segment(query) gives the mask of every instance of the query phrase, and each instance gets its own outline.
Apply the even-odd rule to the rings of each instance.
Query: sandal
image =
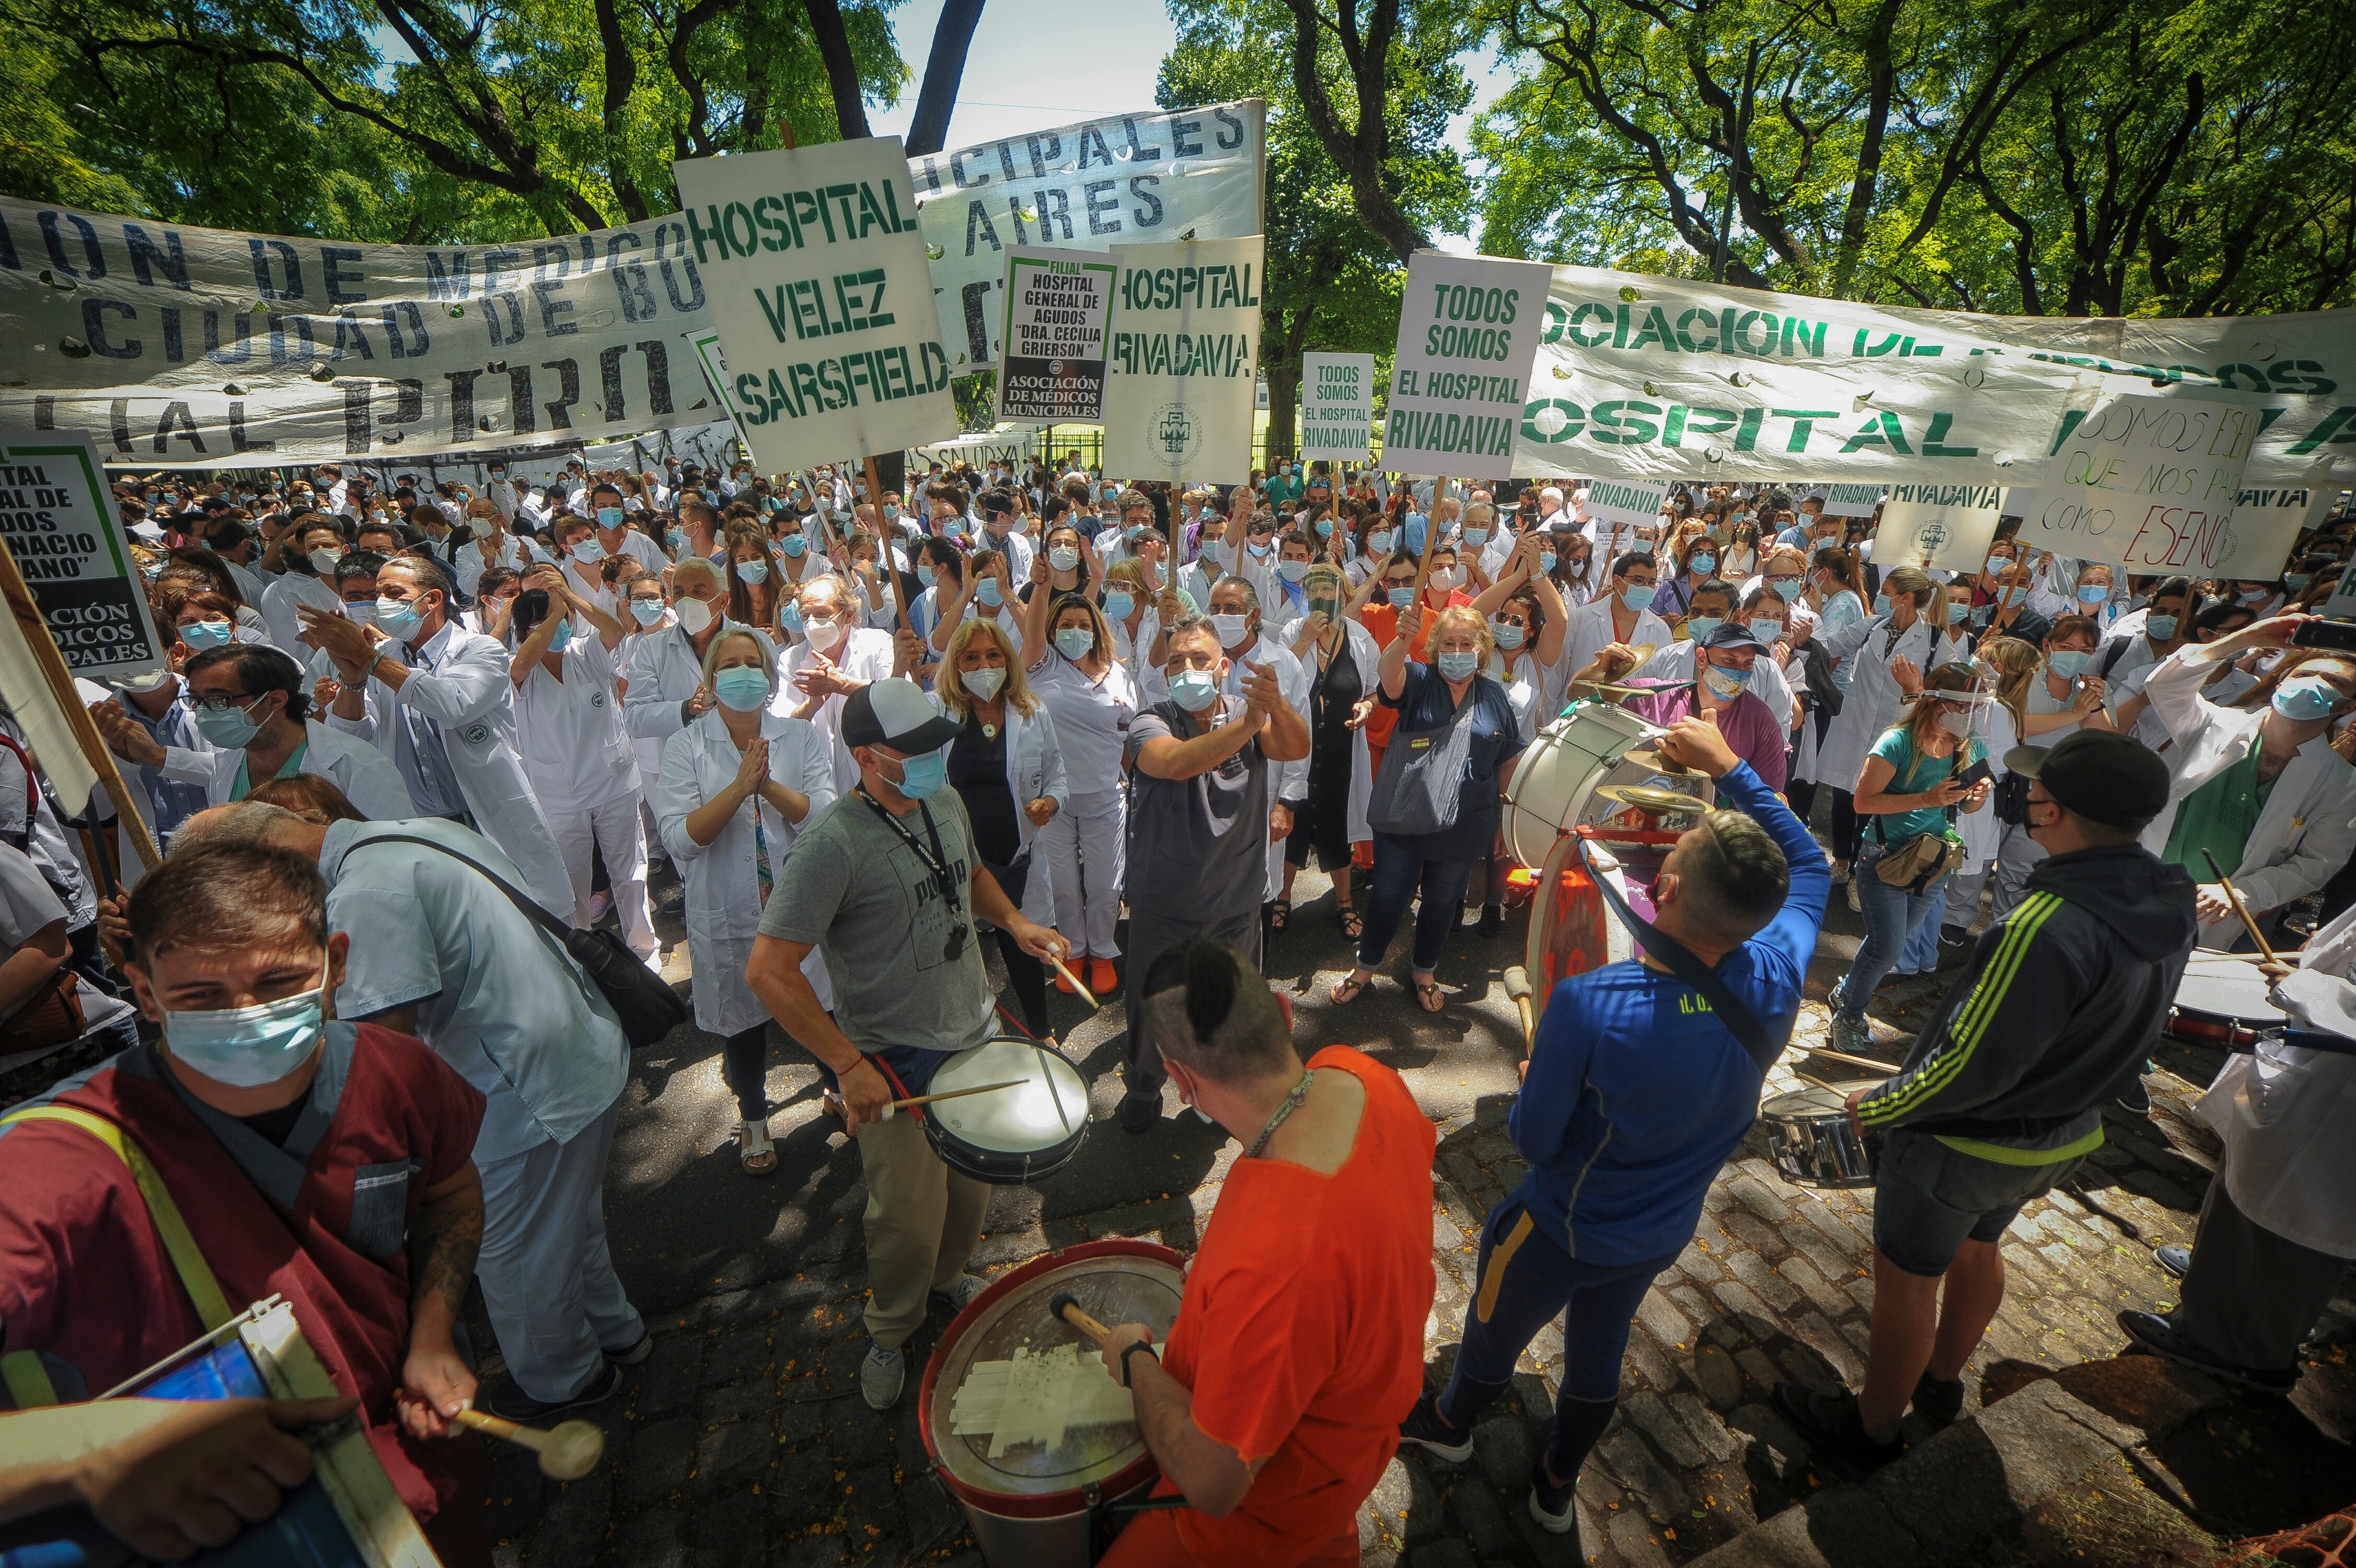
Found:
[[[778,1164],[778,1155],[769,1136],[766,1121],[758,1122],[740,1122],[736,1135],[742,1166],[748,1176],[764,1176],[775,1173]]]
[[[1338,1005],[1344,1005],[1356,1000],[1365,992],[1372,977],[1361,978],[1354,972],[1334,983],[1330,993],[1331,1002]]]
[[[1446,993],[1435,980],[1418,979],[1413,985],[1420,1005],[1427,1014],[1437,1014],[1442,1011],[1446,1003]]]
[[[1289,898],[1279,898],[1271,903],[1269,921],[1271,931],[1281,932],[1287,929],[1291,907]]]
[[[1344,904],[1337,908],[1337,918],[1343,933],[1346,939],[1354,942],[1359,940],[1363,934],[1364,921],[1352,905]]]

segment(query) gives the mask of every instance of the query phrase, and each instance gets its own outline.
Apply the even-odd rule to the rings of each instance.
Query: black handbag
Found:
[[[1430,730],[1395,732],[1385,751],[1365,813],[1371,828],[1386,833],[1412,837],[1448,831],[1456,824],[1471,753],[1472,731],[1470,720],[1478,695],[1476,687],[1468,686],[1465,695],[1446,723]]]
[[[610,1006],[632,1048],[646,1048],[661,1041],[676,1026],[687,1022],[691,1015],[687,1002],[608,929],[572,928],[472,857],[428,838],[401,833],[375,833],[353,847],[399,841],[425,845],[466,865],[498,887],[510,902],[552,938],[580,969]]]

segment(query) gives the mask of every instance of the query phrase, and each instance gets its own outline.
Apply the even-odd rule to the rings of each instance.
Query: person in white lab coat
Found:
[[[1231,702],[1242,702],[1244,685],[1255,668],[1270,668],[1278,676],[1284,699],[1299,714],[1311,711],[1312,673],[1265,622],[1263,602],[1251,577],[1227,575],[1217,578],[1210,591],[1208,620],[1218,636],[1229,668],[1223,691]],[[1267,886],[1263,900],[1263,952],[1269,935],[1289,926],[1290,906],[1283,898],[1285,849],[1293,827],[1296,811],[1307,798],[1311,755],[1291,761],[1270,764],[1268,794],[1269,808]],[[1162,696],[1167,696],[1166,678],[1158,687]],[[1439,581],[1437,565],[1430,581]],[[1147,705],[1162,697],[1148,697]]]
[[[552,560],[549,553],[533,542],[506,530],[501,513],[488,502],[469,502],[469,525],[474,537],[455,549],[452,558],[452,568],[461,593],[470,598],[477,596],[484,572],[497,565],[519,573],[533,564]]]
[[[692,997],[697,1027],[723,1036],[723,1078],[738,1101],[738,1156],[748,1175],[773,1173],[778,1161],[767,1130],[768,1013],[744,979],[762,911],[802,824],[837,795],[829,745],[809,722],[767,711],[776,688],[775,652],[766,638],[747,628],[714,622],[704,650],[694,718],[666,739],[654,805],[662,842],[686,883],[684,914],[693,973]],[[814,949],[800,967],[825,1007],[834,1005],[821,950]]]
[[[2242,928],[2201,850],[2227,865],[2244,903],[2260,921],[2321,886],[2347,864],[2356,846],[2356,769],[2331,746],[2331,725],[2356,706],[2356,658],[2326,650],[2299,650],[2249,693],[2250,707],[2224,706],[2203,694],[2202,682],[2217,665],[2254,649],[2290,649],[2290,639],[2308,617],[2285,616],[2259,622],[2204,645],[2183,648],[2147,674],[2144,693],[2170,731],[2170,805],[2144,831],[2143,844],[2195,876],[2202,946],[2233,947]]]
[[[341,687],[328,718],[330,726],[370,741],[398,770],[420,815],[442,816],[472,826],[518,865],[532,896],[552,912],[569,913],[573,907],[570,879],[517,750],[509,659],[504,645],[460,627],[449,607],[455,585],[436,564],[402,556],[377,572],[377,614],[371,626],[305,607],[303,626],[330,658]]]
[[[1312,749],[1304,794],[1294,806],[1292,829],[1284,841],[1284,873],[1279,897],[1289,924],[1294,879],[1313,848],[1334,889],[1338,919],[1344,937],[1355,942],[1363,928],[1353,900],[1353,845],[1373,839],[1365,811],[1371,795],[1372,771],[1365,725],[1376,703],[1376,679],[1381,651],[1371,632],[1342,611],[1350,597],[1345,572],[1331,564],[1319,564],[1304,580],[1309,611],[1279,632],[1308,678],[1309,703],[1301,711],[1311,731]]]
[[[1044,860],[1056,929],[1068,945],[1071,966],[1100,997],[1118,992],[1116,923],[1125,875],[1128,837],[1121,755],[1130,721],[1143,703],[1126,667],[1115,657],[1111,628],[1098,607],[1080,596],[1066,596],[1053,603],[1047,623],[1049,648],[1030,669],[1030,682],[1053,721],[1069,787],[1065,805],[1036,829],[1032,841],[1034,860]],[[1073,988],[1059,976],[1056,985],[1068,993]]]
[[[2122,1310],[2117,1320],[2131,1339],[2166,1358],[2264,1392],[2287,1393],[2301,1373],[2300,1344],[2326,1312],[2356,1254],[2356,1141],[2348,1133],[2356,1107],[2356,908],[2316,931],[2293,968],[2265,966],[2290,1026],[2282,1035],[2262,1036],[2254,1052],[2232,1054],[2201,1103],[2201,1113],[2223,1141],[2219,1170],[2203,1200],[2193,1246],[2156,1248],[2158,1263],[2183,1281],[2177,1307],[2164,1315]]]
[[[298,607],[306,606],[333,612],[340,602],[333,585],[333,571],[348,548],[340,525],[327,514],[312,514],[281,535],[281,560],[285,569],[265,588],[260,608],[273,642],[299,661],[308,660],[314,647],[304,639]]]
[[[1573,672],[1586,667],[1606,648],[1615,644],[1633,649],[1647,644],[1655,650],[1675,640],[1669,625],[1650,609],[1657,590],[1657,565],[1652,554],[1622,553],[1611,562],[1610,591],[1570,613],[1563,658],[1566,668]]]
[[[913,669],[922,657],[913,634],[895,635],[861,626],[857,594],[841,575],[829,574],[806,582],[793,608],[799,621],[800,639],[784,648],[778,656],[776,686],[770,711],[812,723],[828,742],[833,760],[837,794],[848,794],[858,782],[857,766],[839,739],[843,700],[869,682]]]
[[[202,749],[161,745],[112,702],[91,709],[111,750],[129,762],[155,768],[166,778],[204,788],[209,806],[241,800],[260,782],[297,774],[316,775],[334,782],[361,814],[375,822],[407,818],[416,813],[399,774],[376,749],[309,716],[308,680],[293,660],[273,645],[236,644],[198,652],[188,659],[183,671],[197,728],[208,745]]]
[[[578,929],[593,926],[601,911],[592,892],[593,859],[601,856],[607,870],[611,901],[627,947],[651,963],[659,952],[646,891],[647,843],[640,814],[637,758],[622,724],[617,686],[624,628],[618,620],[572,590],[555,567],[535,567],[516,604],[510,628],[518,747],[566,868],[573,893],[571,921]]]

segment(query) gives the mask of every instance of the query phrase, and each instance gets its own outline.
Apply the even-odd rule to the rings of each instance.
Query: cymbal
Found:
[[[1629,645],[1636,665],[1640,666],[1651,658],[1657,650],[1657,645],[1650,642]]]
[[[1678,791],[1641,786],[1600,786],[1593,792],[1598,798],[1650,812],[1665,814],[1698,813],[1708,809],[1697,798]]]
[[[1692,771],[1668,760],[1658,750],[1633,749],[1622,755],[1621,762],[1668,776],[1692,776]]]

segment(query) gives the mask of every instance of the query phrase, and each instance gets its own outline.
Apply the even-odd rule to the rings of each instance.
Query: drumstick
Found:
[[[1535,1019],[1531,985],[1526,969],[1519,965],[1507,968],[1501,978],[1507,995],[1516,1004],[1522,1031],[1524,1046],[1523,1055],[1526,1057],[1534,1047]]]
[[[1821,1047],[1806,1047],[1812,1054],[1846,1064],[1869,1069],[1884,1075],[1895,1075],[1903,1069],[1901,1066],[1834,1050]]]
[[[1094,1006],[1101,1006],[1098,998],[1083,981],[1066,965],[1061,958],[1050,953],[1050,961],[1060,975]]]
[[[898,1099],[887,1102],[886,1115],[894,1111],[994,1090],[1021,1086],[1027,1079],[1015,1079],[951,1090]],[[845,1103],[830,1090],[824,1096],[830,1106],[840,1114],[847,1110]]]
[[[2222,871],[2212,852],[2204,846],[2202,852],[2205,860],[2266,962],[2276,962],[2280,961],[2266,940],[2246,906],[2231,881]]]
[[[552,1478],[570,1481],[586,1476],[602,1459],[605,1435],[600,1428],[586,1420],[565,1421],[549,1431],[527,1426],[472,1409],[461,1409],[451,1419],[492,1436],[513,1442],[536,1452],[542,1473]]]
[[[1062,1293],[1054,1297],[1050,1304],[1051,1311],[1084,1334],[1099,1346],[1109,1337],[1110,1330],[1079,1306],[1075,1297],[1070,1293]]]

